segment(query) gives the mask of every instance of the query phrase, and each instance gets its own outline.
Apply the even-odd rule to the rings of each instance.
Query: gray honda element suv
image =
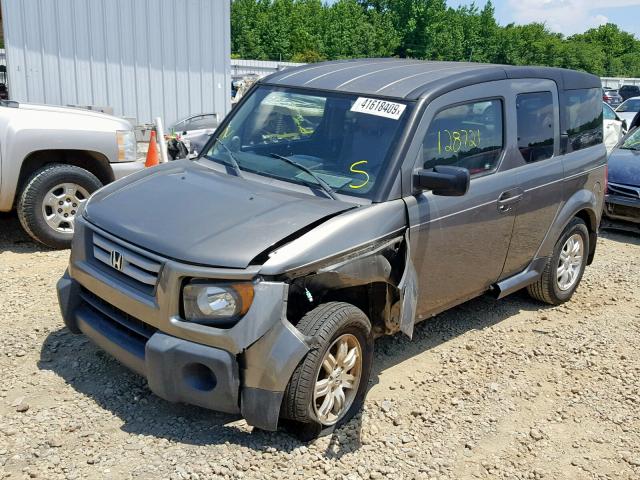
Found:
[[[76,224],[69,267],[57,288],[65,324],[72,332],[81,333],[148,380],[150,390],[165,399],[242,415],[249,424],[270,431],[282,426],[308,439],[327,431],[351,418],[362,407],[371,369],[375,337],[400,331],[411,337],[415,324],[485,292],[500,298],[525,287],[536,300],[557,305],[570,299],[594,255],[605,186],[606,150],[603,144],[601,82],[597,77],[569,70],[390,59],[369,59],[312,64],[280,72],[258,82],[222,123],[198,159],[172,162],[129,176],[94,193]]]

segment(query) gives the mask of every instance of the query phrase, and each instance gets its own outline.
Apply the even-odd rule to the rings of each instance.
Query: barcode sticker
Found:
[[[383,117],[398,120],[406,108],[405,104],[398,103],[385,100],[363,97],[358,97],[354,104],[352,106],[350,110],[356,112],[380,116]]]

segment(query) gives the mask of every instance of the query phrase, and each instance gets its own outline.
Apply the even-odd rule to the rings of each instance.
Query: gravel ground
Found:
[[[547,309],[520,292],[502,301],[480,297],[418,326],[413,341],[399,335],[377,341],[373,377],[364,412],[337,433],[306,445],[283,433],[253,432],[244,421],[190,406],[170,404],[149,393],[144,380],[122,367],[82,337],[70,334],[63,326],[55,295],[55,283],[65,269],[69,251],[46,251],[32,244],[19,230],[14,216],[0,216],[0,372],[0,478],[158,478],[181,479],[239,478],[310,478],[571,479],[640,479],[640,327],[640,236],[606,232],[600,239],[596,261],[588,270],[572,303]]]

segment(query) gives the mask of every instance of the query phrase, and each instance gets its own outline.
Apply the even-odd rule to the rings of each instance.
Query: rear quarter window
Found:
[[[603,142],[603,107],[600,93],[598,88],[586,89],[567,90],[562,93],[563,99],[563,104],[562,108],[564,117],[565,133],[568,139],[567,152],[575,151],[590,147],[599,144]]]

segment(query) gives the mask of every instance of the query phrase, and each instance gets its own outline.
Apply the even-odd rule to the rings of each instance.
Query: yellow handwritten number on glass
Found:
[[[361,160],[361,161],[354,162],[350,167],[350,171],[353,173],[357,173],[362,174],[367,178],[362,180],[364,182],[358,185],[349,184],[349,187],[353,189],[359,189],[363,187],[368,184],[370,179],[369,174],[365,171],[356,169],[355,167],[359,165],[366,164],[369,162],[365,160]]]

